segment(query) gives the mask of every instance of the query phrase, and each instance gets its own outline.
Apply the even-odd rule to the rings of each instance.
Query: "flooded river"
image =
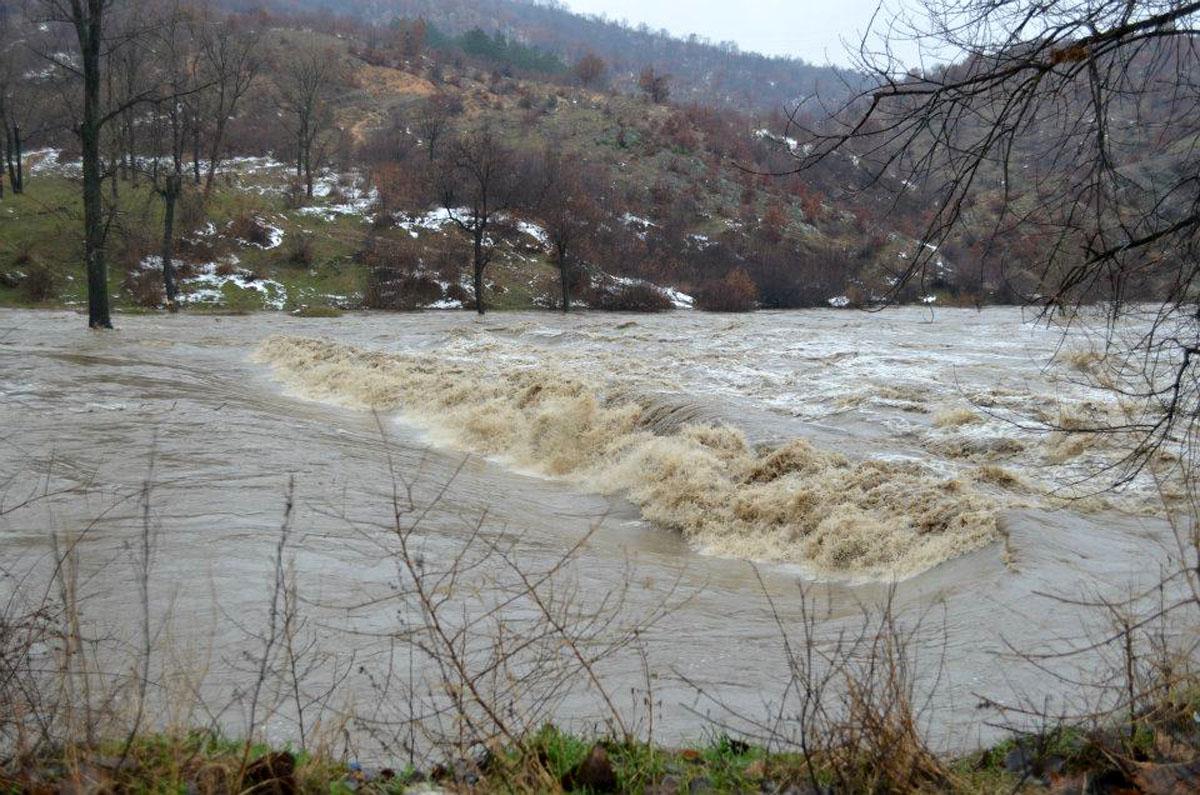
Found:
[[[1082,479],[1107,459],[1102,445],[1045,427],[1116,410],[1086,376],[1095,343],[1087,334],[1032,324],[1014,309],[928,311],[914,308],[871,314],[829,310],[728,316],[679,312],[655,316],[429,313],[301,319],[272,312],[241,317],[129,316],[110,334],[90,333],[74,313],[0,310],[0,528],[7,589],[36,587],[11,575],[46,563],[52,534],[77,539],[85,613],[111,636],[132,643],[131,613],[139,600],[133,553],[143,528],[142,486],[149,481],[156,637],[216,700],[246,684],[246,652],[266,615],[289,482],[295,484],[288,555],[317,652],[342,660],[338,701],[357,713],[378,698],[378,667],[396,648],[387,640],[402,617],[387,596],[396,570],[386,556],[396,476],[413,485],[414,500],[427,511],[415,533],[430,560],[444,558],[477,532],[496,538],[530,567],[549,566],[586,536],[571,570],[582,603],[599,604],[619,588],[629,617],[670,610],[639,635],[641,650],[615,654],[601,666],[621,698],[652,681],[656,736],[669,741],[701,736],[714,692],[732,710],[757,715],[787,684],[779,634],[764,589],[786,625],[799,619],[798,581],[829,605],[822,627],[833,634],[890,591],[901,614],[924,616],[929,670],[940,679],[926,718],[938,744],[961,749],[994,735],[984,704],[1064,695],[1050,674],[1011,658],[1010,649],[1034,651],[1093,637],[1102,625],[1092,611],[1066,606],[1051,595],[1119,597],[1154,583],[1176,547],[1152,478],[1142,477],[1120,494],[1093,494],[1105,484]],[[593,700],[567,697],[558,708],[561,722],[590,725]],[[351,725],[365,748],[371,732]]]

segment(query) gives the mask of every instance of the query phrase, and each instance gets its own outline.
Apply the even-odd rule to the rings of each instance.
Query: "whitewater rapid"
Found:
[[[1079,478],[1105,459],[1103,446],[1037,427],[1040,420],[1109,412],[1108,399],[1065,354],[1084,362],[1095,341],[1025,321],[1017,310],[903,310],[871,315],[830,310],[731,317],[681,312],[657,316],[433,313],[348,315],[335,319],[299,319],[272,312],[242,317],[126,316],[112,335],[89,332],[75,313],[0,310],[0,535],[5,572],[46,561],[52,533],[78,535],[88,616],[115,638],[130,639],[125,622],[138,598],[128,551],[144,525],[139,499],[148,476],[155,540],[154,602],[162,632],[205,672],[205,688],[217,695],[243,685],[239,656],[263,607],[288,484],[294,483],[294,566],[322,653],[363,668],[342,678],[339,692],[356,705],[372,701],[372,667],[387,659],[393,611],[376,606],[395,576],[370,533],[389,519],[398,471],[420,503],[433,503],[422,529],[423,554],[444,557],[480,527],[511,544],[532,566],[554,560],[585,536],[576,586],[585,600],[600,601],[622,582],[632,614],[686,591],[688,598],[645,634],[645,662],[656,674],[656,730],[664,740],[696,738],[709,728],[696,685],[719,691],[727,705],[746,713],[760,709],[787,683],[777,627],[763,588],[786,622],[798,620],[797,582],[807,581],[830,607],[822,629],[833,637],[857,621],[861,606],[891,595],[898,609],[927,617],[939,687],[929,706],[930,730],[945,746],[963,748],[994,734],[978,705],[1065,695],[1046,671],[1014,661],[1011,649],[1044,649],[1089,638],[1102,627],[1089,612],[1051,596],[1123,596],[1153,584],[1177,550],[1151,478],[1109,495]],[[605,664],[616,682],[643,682],[642,653]],[[594,703],[566,699],[560,719],[588,726]],[[287,737],[285,721],[268,729]]]

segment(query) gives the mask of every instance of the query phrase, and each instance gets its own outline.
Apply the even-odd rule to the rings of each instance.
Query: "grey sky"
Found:
[[[675,0],[564,0],[570,9],[581,13],[600,14],[636,25],[643,22],[655,30],[663,28],[679,36],[695,33],[715,41],[734,40],[741,49],[776,55],[798,56],[816,64],[849,65],[846,43],[856,47],[880,0],[697,0],[690,2]],[[896,54],[906,61],[914,60],[916,46],[895,44]],[[889,6],[896,7],[901,0],[889,0]]]

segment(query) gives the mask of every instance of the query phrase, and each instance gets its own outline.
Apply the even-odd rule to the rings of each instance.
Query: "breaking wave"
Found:
[[[304,396],[354,407],[398,411],[450,444],[603,493],[622,494],[639,506],[645,519],[681,532],[692,545],[712,555],[798,564],[822,575],[861,578],[906,577],[998,539],[997,504],[960,480],[942,477],[918,462],[874,459],[855,461],[797,439],[770,449],[755,449],[740,431],[606,386],[587,382],[552,365],[523,366],[456,360],[431,354],[409,355],[374,352],[316,339],[275,335],[261,344],[256,359],[272,366],[279,377]]]

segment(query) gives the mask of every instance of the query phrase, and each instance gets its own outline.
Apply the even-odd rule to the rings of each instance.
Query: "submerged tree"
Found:
[[[47,59],[78,76],[82,84],[82,102],[76,129],[81,145],[82,191],[84,215],[84,255],[88,292],[89,326],[93,328],[111,328],[108,276],[104,250],[105,224],[102,191],[101,135],[106,124],[123,109],[106,109],[102,95],[104,60],[127,42],[109,39],[107,25],[118,0],[38,0],[36,11],[38,21],[45,23],[61,23],[71,26],[77,50],[77,58],[68,58],[66,54],[46,54]]]
[[[49,31],[55,25],[68,26],[74,47],[72,52],[48,45],[38,54],[56,68],[73,76],[81,91],[78,96],[66,92],[75,132],[80,140],[84,237],[84,261],[87,280],[89,327],[94,328],[112,328],[105,241],[109,224],[102,189],[107,172],[102,153],[105,132],[113,121],[127,117],[130,110],[138,106],[159,105],[176,102],[196,88],[176,89],[148,80],[118,94],[108,90],[113,62],[132,49],[146,47],[150,35],[178,13],[178,9],[170,9],[161,16],[145,16],[124,0],[31,0],[32,19],[42,30]]]
[[[791,119],[804,145],[796,149],[801,170],[843,153],[851,155],[878,178],[929,191],[930,216],[914,254],[895,275],[893,297],[908,285],[930,279],[939,257],[935,248],[970,223],[978,229],[982,198],[992,214],[980,255],[1010,263],[1018,253],[1029,276],[1025,297],[1048,314],[1071,316],[1084,303],[1103,302],[1109,316],[1111,380],[1126,401],[1142,408],[1124,424],[1083,429],[1100,433],[1125,431],[1137,439],[1116,475],[1119,483],[1135,475],[1166,441],[1195,445],[1200,423],[1200,151],[1193,144],[1200,132],[1200,41],[1196,36],[1200,2],[1111,0],[924,0],[924,13],[897,21],[891,27],[958,59],[954,64],[916,72],[904,70],[891,55],[889,42],[875,52],[864,38],[861,64],[875,75],[875,84],[823,123],[809,123],[797,112]],[[1138,300],[1153,299],[1155,307],[1131,335],[1118,330]]]

